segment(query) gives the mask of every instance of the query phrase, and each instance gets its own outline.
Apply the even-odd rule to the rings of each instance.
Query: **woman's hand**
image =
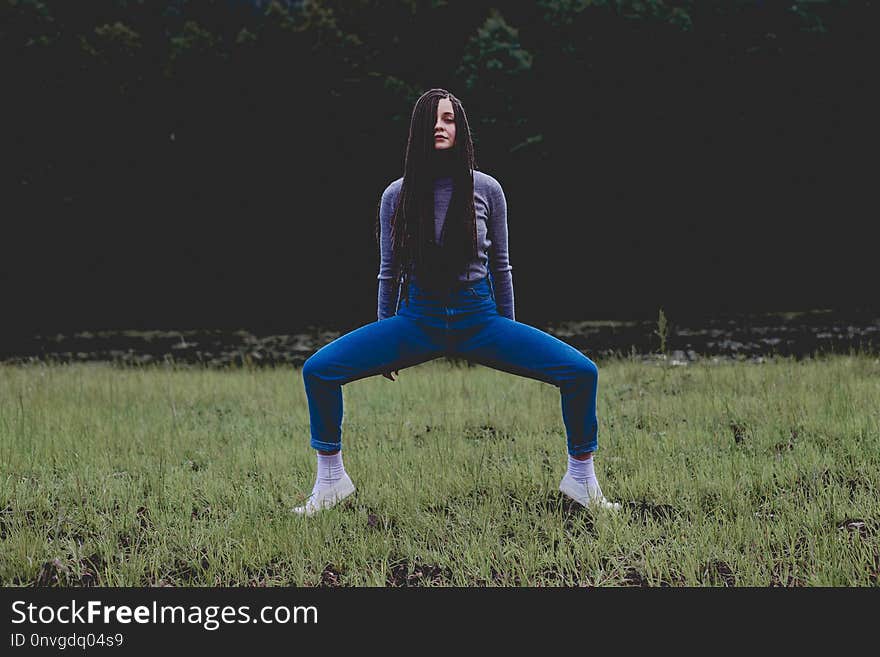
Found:
[[[392,381],[395,381],[394,376],[394,375],[398,375],[399,377],[399,371],[397,370],[390,370],[382,373],[382,376]]]

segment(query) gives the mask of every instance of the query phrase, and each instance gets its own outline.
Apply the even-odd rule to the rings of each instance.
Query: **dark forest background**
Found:
[[[511,257],[519,321],[656,317],[659,307],[676,318],[770,311],[877,308],[876,231],[878,3],[867,1],[498,1],[354,0],[272,3],[252,1],[0,0],[3,189],[0,333],[115,328],[242,327],[282,332],[307,324],[351,326],[375,320],[378,255],[373,234],[378,197],[388,183],[401,175],[411,105],[428,87],[445,87],[462,99],[474,133],[478,167],[500,180],[508,200]]]

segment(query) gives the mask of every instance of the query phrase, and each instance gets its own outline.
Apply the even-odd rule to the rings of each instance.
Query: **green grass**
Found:
[[[774,359],[762,364],[704,362],[684,367],[622,359],[600,361],[598,474],[607,497],[624,503],[621,513],[593,515],[563,499],[557,490],[567,454],[557,388],[490,369],[436,361],[403,371],[395,384],[378,376],[345,386],[344,456],[358,494],[338,507],[307,520],[289,512],[311,489],[316,464],[308,440],[308,414],[300,371],[291,368],[211,370],[156,366],[125,369],[100,364],[0,366],[0,584],[120,585],[319,585],[383,586],[389,581],[437,585],[738,585],[877,586],[880,560],[880,362],[875,356],[849,355],[804,360]]]

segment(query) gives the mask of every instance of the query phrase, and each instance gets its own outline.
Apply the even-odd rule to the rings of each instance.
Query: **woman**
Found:
[[[302,373],[310,412],[311,446],[317,450],[318,472],[311,496],[293,511],[306,516],[330,507],[356,490],[341,461],[341,434],[343,411],[342,384],[379,374],[393,381],[398,370],[443,356],[462,358],[504,371],[550,383],[560,388],[563,419],[567,433],[568,467],[559,490],[582,505],[614,509],[620,506],[605,500],[593,469],[592,453],[597,447],[597,365],[571,346],[538,329],[515,321],[511,267],[508,256],[506,199],[498,180],[474,168],[474,150],[468,122],[460,101],[444,89],[431,89],[418,98],[412,114],[403,177],[391,183],[382,194],[376,226],[381,259],[378,281],[378,321],[356,329],[321,348],[305,362]]]

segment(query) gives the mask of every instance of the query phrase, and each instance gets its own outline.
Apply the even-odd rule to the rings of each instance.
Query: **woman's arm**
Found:
[[[378,285],[377,316],[379,321],[395,315],[399,290],[399,281],[395,280],[392,267],[391,221],[400,187],[399,183],[391,183],[384,192],[381,198],[379,212],[380,234],[380,264],[378,276]]]
[[[488,221],[487,229],[490,242],[490,266],[494,283],[496,304],[499,314],[515,321],[514,293],[512,279],[512,267],[509,260],[508,239],[507,205],[502,186],[492,177],[488,195],[490,215]]]

